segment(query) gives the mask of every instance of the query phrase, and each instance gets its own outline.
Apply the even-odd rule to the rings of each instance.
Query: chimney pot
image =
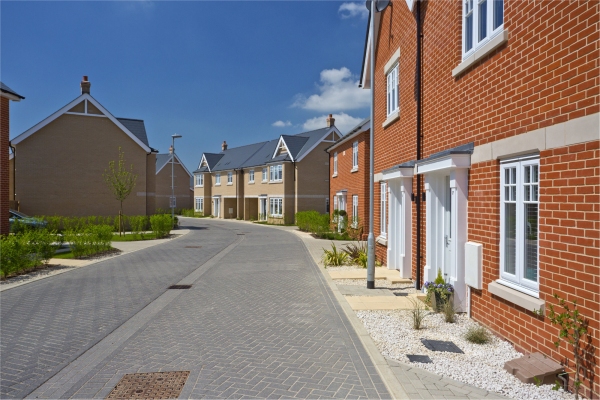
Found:
[[[80,86],[81,86],[81,93],[83,94],[85,93],[90,94],[90,90],[91,84],[88,79],[88,76],[83,76]]]
[[[173,146],[171,145],[169,149],[169,154],[171,154],[172,156],[173,152]]]
[[[329,114],[329,115],[326,121],[327,121],[327,127],[331,127],[335,125],[335,118],[333,118],[332,114]]]
[[[223,151],[227,150],[228,145],[227,145],[226,141],[223,141],[222,145],[222,149]]]

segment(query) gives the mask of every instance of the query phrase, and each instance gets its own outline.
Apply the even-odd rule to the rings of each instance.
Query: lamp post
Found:
[[[170,203],[172,214],[172,225],[174,222],[174,212],[175,204],[174,183],[174,165],[175,149],[174,145],[175,139],[183,137],[181,135],[177,134],[173,134],[172,136],[171,157],[171,163],[172,171],[171,175],[172,179],[172,194]]]

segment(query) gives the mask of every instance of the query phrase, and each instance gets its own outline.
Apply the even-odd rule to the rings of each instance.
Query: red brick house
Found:
[[[329,154],[330,182],[329,208],[332,215],[335,209],[346,210],[348,217],[348,221],[357,227],[362,226],[365,239],[368,232],[369,220],[368,208],[369,194],[369,118],[361,122],[347,134],[338,140],[326,150]]]
[[[600,331],[600,179],[599,1],[549,1],[475,0],[423,2],[409,0],[396,2],[375,16],[375,59],[374,82],[370,81],[369,53],[372,43],[367,42],[361,86],[375,89],[374,122],[375,210],[375,236],[380,238],[376,246],[377,258],[421,287],[441,270],[456,289],[456,305],[469,312],[470,316],[526,352],[540,352],[559,362],[573,357],[563,344],[557,351],[552,342],[558,338],[558,328],[535,312],[555,303],[554,294],[578,303],[579,310],[588,320],[591,351],[586,356],[585,396],[600,396],[598,352]]]
[[[0,112],[1,116],[0,131],[0,148],[2,149],[0,153],[0,235],[8,234],[10,229],[9,222],[9,200],[10,196],[9,189],[10,184],[9,181],[10,177],[9,168],[9,117],[10,101],[19,101],[24,98],[0,81]]]

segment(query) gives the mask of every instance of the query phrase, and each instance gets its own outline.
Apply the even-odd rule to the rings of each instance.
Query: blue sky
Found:
[[[367,21],[365,4],[330,1],[287,1],[89,2],[18,2],[0,1],[1,41],[0,80],[27,99],[11,106],[11,139],[53,113],[80,94],[79,82],[84,74],[91,80],[91,94],[116,117],[144,119],[151,146],[166,153],[171,142],[170,135],[177,133],[184,136],[176,142],[176,151],[190,170],[194,170],[203,152],[218,152],[223,139],[232,147],[275,138],[282,134],[292,134],[325,126],[325,115],[332,113],[336,116],[336,124],[344,134],[368,114],[369,92],[358,88]]]

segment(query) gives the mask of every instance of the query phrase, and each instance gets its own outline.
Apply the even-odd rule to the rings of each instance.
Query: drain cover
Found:
[[[175,399],[179,397],[187,379],[191,371],[174,371],[172,372],[164,372],[144,373],[126,374],[123,377],[107,397],[107,399],[135,399],[139,398],[150,399]]]
[[[433,340],[421,339],[421,341],[426,348],[432,351],[437,351],[457,353],[463,353],[463,351],[459,348],[451,341],[441,341]]]
[[[244,235],[244,233],[237,233],[237,235]]]
[[[394,295],[397,296],[408,296],[408,293],[397,292],[393,292]]]
[[[191,285],[187,285],[183,284],[185,285],[172,285],[167,289],[189,289],[193,286]]]
[[[426,355],[407,355],[408,358],[410,362],[428,363],[432,363],[432,360]]]
[[[183,246],[186,248],[200,248],[203,246]]]

